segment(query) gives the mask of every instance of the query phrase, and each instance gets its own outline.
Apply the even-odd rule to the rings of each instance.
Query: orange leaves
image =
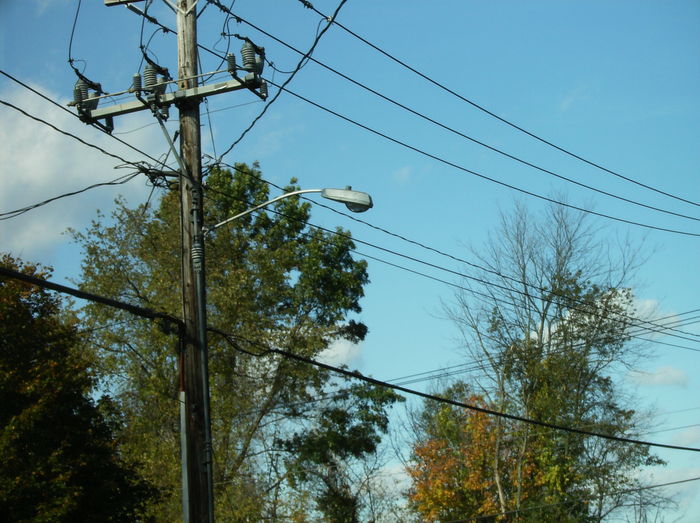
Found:
[[[493,419],[482,413],[445,407],[439,410],[433,418],[435,424],[427,438],[415,444],[413,450],[413,463],[407,470],[413,482],[409,498],[414,507],[427,520],[447,519],[457,517],[491,514],[498,511],[497,495],[494,471],[494,457],[497,445],[497,428]],[[465,401],[474,404],[484,404],[480,397],[472,396]]]

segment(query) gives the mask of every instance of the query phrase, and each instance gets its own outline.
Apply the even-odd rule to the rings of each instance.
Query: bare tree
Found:
[[[642,431],[642,417],[629,406],[628,399],[612,379],[619,371],[630,368],[645,357],[645,347],[635,341],[631,334],[649,325],[636,317],[631,281],[643,261],[642,250],[625,241],[616,244],[606,241],[585,215],[554,205],[536,217],[519,203],[512,212],[502,214],[500,225],[482,248],[472,251],[479,263],[469,267],[470,275],[452,305],[445,306],[450,319],[458,326],[466,355],[479,367],[467,382],[494,409],[565,426],[583,428],[608,434],[634,436]],[[549,506],[547,519],[600,520],[631,505],[646,515],[664,504],[665,497],[633,489],[642,485],[632,472],[642,466],[662,463],[647,448],[500,420],[497,424],[492,467],[493,481],[502,515],[539,505]]]

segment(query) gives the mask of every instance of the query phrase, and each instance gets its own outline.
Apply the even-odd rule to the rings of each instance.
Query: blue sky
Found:
[[[349,0],[337,20],[367,40],[478,105],[558,145],[639,182],[692,201],[700,202],[700,2],[506,1],[375,2]],[[406,112],[313,63],[306,63],[288,89],[348,118],[446,161],[438,161],[353,125],[290,94],[283,94],[226,160],[260,163],[266,179],[282,184],[294,175],[304,188],[351,186],[372,193],[376,208],[361,217],[376,226],[470,261],[468,246],[478,247],[517,198],[538,211],[543,202],[455,168],[451,163],[540,195],[565,194],[571,204],[647,225],[700,234],[699,222],[628,204],[525,167]],[[324,35],[314,55],[317,60],[448,127],[572,179],[632,200],[693,217],[700,217],[700,209],[620,179],[551,149],[408,71],[335,26]],[[443,316],[441,303],[453,299],[451,287],[369,259],[370,277],[361,317],[371,332],[361,347],[339,348],[337,357],[376,377],[389,379],[466,361],[454,340],[457,332]],[[0,106],[0,213],[128,173],[114,168],[117,162],[6,107]],[[70,35],[77,4],[74,0],[0,0],[0,68],[64,105],[70,100],[75,77],[67,62]],[[115,196],[122,193],[135,205],[146,200],[149,190],[141,178],[126,185],[96,189],[0,222],[1,249],[54,266],[58,282],[79,276],[79,251],[63,232],[68,227],[85,228],[98,208],[108,211]],[[652,255],[639,274],[638,300],[664,317],[698,308],[700,238],[594,218],[606,236],[645,241]],[[140,18],[122,7],[107,8],[98,0],[83,0],[71,48],[76,66],[110,92],[125,90],[140,64]],[[699,353],[662,345],[651,346],[655,357],[635,374],[617,377],[638,391],[641,406],[657,408],[657,431],[697,424],[700,408],[666,415],[662,413],[700,407]],[[295,0],[235,0],[235,14],[304,52],[312,43],[322,19]],[[221,153],[246,128],[263,106],[252,94],[241,91],[209,98],[211,132],[205,116],[202,143],[207,154]],[[131,161],[141,156],[88,127],[0,75],[0,98]],[[459,272],[462,264],[317,207],[313,222],[329,227],[343,226],[361,240]],[[155,157],[167,152],[164,139],[147,114],[118,117],[115,134]],[[300,56],[248,25],[231,20],[227,29],[255,40],[280,71],[294,70]],[[653,471],[655,483],[700,476],[700,455],[662,451],[670,465]],[[146,24],[143,34],[153,58],[176,74],[176,39]],[[223,53],[227,40],[220,37],[225,17],[212,6],[200,17],[199,43]],[[681,521],[700,519],[700,482],[678,486]],[[358,243],[358,251],[455,283],[457,277]],[[649,435],[658,442],[700,447],[700,428],[692,427]],[[158,0],[150,10],[164,25],[175,27],[174,15]],[[202,52],[202,71],[215,71],[218,60]],[[320,12],[331,14],[337,3],[321,0],[313,3]],[[700,343],[666,337],[657,340],[700,349]],[[287,76],[266,67],[265,76],[279,85]],[[232,38],[231,49],[238,54],[241,42]],[[697,324],[682,329],[700,335]]]

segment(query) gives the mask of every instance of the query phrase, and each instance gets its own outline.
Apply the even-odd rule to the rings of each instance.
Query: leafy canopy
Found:
[[[0,281],[0,511],[5,521],[136,521],[141,517],[146,502],[156,497],[157,492],[141,478],[132,464],[122,458],[116,435],[117,427],[109,413],[109,399],[104,397],[98,408],[90,397],[94,382],[89,373],[89,361],[80,350],[79,336],[74,323],[62,316],[60,299],[37,287],[9,279]],[[34,276],[45,277],[48,273],[4,255],[1,261],[2,265]]]
[[[266,210],[250,214],[211,232],[206,239],[207,314],[209,326],[232,335],[243,352],[218,335],[210,335],[210,384],[217,513],[222,520],[296,517],[307,512],[314,494],[303,482],[292,482],[298,460],[294,449],[309,447],[311,441],[334,441],[333,454],[341,452],[339,445],[355,446],[359,442],[341,437],[346,425],[340,420],[318,433],[318,399],[332,383],[328,373],[281,357],[251,355],[269,345],[314,358],[337,341],[361,342],[368,330],[356,317],[368,278],[365,262],[353,259],[351,235],[339,228],[334,234],[309,225],[311,205],[297,197],[279,200]],[[142,457],[142,472],[170,495],[151,510],[158,520],[171,521],[179,516],[178,358],[171,339],[147,322],[137,321],[118,311],[89,306],[83,311],[89,327],[105,327],[93,332],[100,375],[113,394],[125,419],[126,455]],[[100,215],[87,231],[73,234],[84,250],[82,288],[180,316],[181,306],[180,262],[181,258],[179,198],[174,190],[163,195],[155,208],[142,206],[133,210],[120,200],[111,221]],[[215,224],[271,199],[268,187],[256,165],[237,164],[233,170],[213,168],[205,179],[204,224]],[[382,413],[392,402],[367,402],[368,414],[360,410],[363,437],[371,443],[356,450],[355,456],[370,455],[385,422]],[[275,448],[274,441],[286,441],[295,434],[288,448]],[[298,189],[293,179],[284,192]],[[347,420],[352,427],[358,420]]]

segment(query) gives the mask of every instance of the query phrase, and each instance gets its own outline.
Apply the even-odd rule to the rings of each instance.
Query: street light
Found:
[[[227,219],[215,225],[208,227],[206,226],[202,229],[205,236],[214,230],[228,223],[269,205],[277,201],[296,195],[314,193],[320,193],[322,197],[327,199],[345,204],[350,211],[360,213],[372,208],[373,204],[371,196],[367,193],[354,190],[349,186],[344,189],[325,188],[323,189],[309,189],[292,191],[276,197]]]
[[[213,521],[213,497],[212,448],[208,362],[206,319],[206,287],[204,269],[204,240],[210,232],[226,224],[282,199],[302,194],[319,193],[324,198],[344,204],[352,212],[364,212],[374,206],[370,194],[354,190],[349,186],[344,189],[331,188],[298,190],[283,194],[240,213],[212,226],[203,226],[197,219],[197,213],[195,213],[194,233],[191,257],[195,275],[194,282],[197,344],[201,354],[199,371],[202,381],[202,401],[201,408],[203,420],[204,452],[204,466],[207,484],[207,493],[210,516],[210,521]],[[183,456],[183,521],[188,522],[188,505],[189,505],[186,467],[187,461],[187,436],[184,423],[181,429],[181,445]],[[181,423],[186,415],[184,407],[186,398],[185,392],[181,390]]]

